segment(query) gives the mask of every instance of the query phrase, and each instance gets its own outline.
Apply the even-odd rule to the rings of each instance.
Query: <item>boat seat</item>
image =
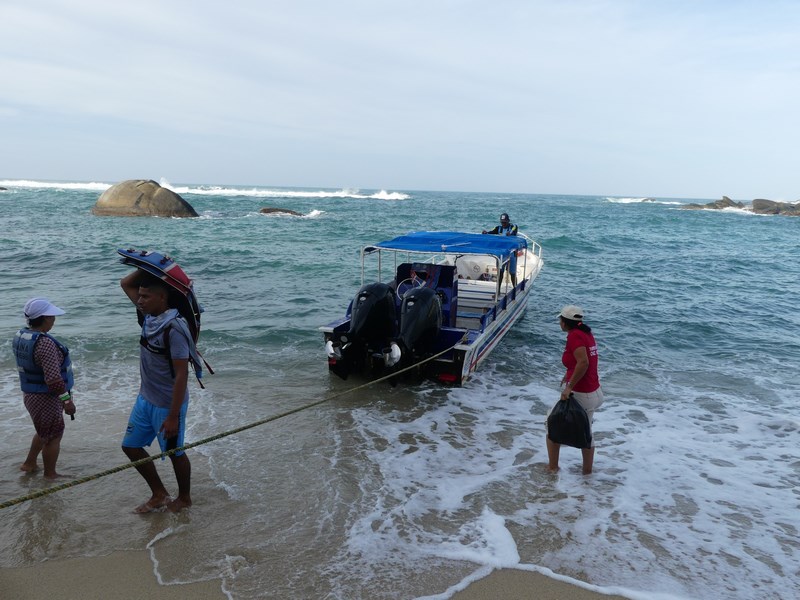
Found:
[[[395,281],[398,283],[407,279],[411,278],[411,273],[412,267],[411,263],[401,263],[397,268],[396,276]]]
[[[482,329],[486,313],[492,310],[495,305],[496,295],[496,283],[490,281],[470,280],[459,279],[455,285],[458,302],[458,309],[456,317],[457,326],[472,329]]]

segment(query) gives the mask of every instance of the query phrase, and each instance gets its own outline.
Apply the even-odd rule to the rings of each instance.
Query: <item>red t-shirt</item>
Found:
[[[600,387],[597,367],[598,365],[598,354],[596,342],[592,334],[583,331],[575,327],[567,333],[567,341],[565,350],[562,356],[562,362],[567,369],[567,373],[565,381],[569,381],[576,366],[577,362],[574,356],[575,350],[585,346],[589,364],[585,375],[576,383],[572,391],[586,393],[595,391]]]

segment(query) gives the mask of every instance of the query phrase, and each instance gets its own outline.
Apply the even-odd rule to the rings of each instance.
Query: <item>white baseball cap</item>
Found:
[[[65,314],[65,311],[51,303],[47,298],[31,298],[24,306],[24,315],[29,320],[44,316],[57,316]]]
[[[559,316],[569,320],[578,321],[582,321],[584,317],[584,313],[583,309],[577,306],[573,305],[568,305],[563,308],[559,314]]]

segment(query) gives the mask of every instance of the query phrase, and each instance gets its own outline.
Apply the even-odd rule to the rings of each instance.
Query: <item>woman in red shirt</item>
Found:
[[[594,411],[603,403],[603,396],[598,377],[598,355],[596,342],[589,326],[583,323],[584,312],[580,307],[569,305],[564,307],[559,315],[561,330],[567,332],[566,348],[562,356],[562,362],[567,370],[560,384],[564,386],[559,399],[565,402],[571,393],[586,412],[592,424]],[[554,442],[547,436],[547,446],[549,462],[548,467],[550,471],[555,472],[559,469],[558,464],[561,445]],[[594,454],[594,438],[592,438],[592,448],[582,448],[583,474],[592,473]]]

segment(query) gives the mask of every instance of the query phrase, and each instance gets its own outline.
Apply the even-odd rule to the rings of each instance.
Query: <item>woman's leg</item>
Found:
[[[42,450],[42,457],[44,465],[44,477],[50,479],[54,479],[60,476],[56,471],[56,464],[60,451],[61,435],[44,443]]]
[[[583,465],[583,474],[587,475],[592,473],[594,455],[595,447],[589,448],[581,448],[582,455]]]
[[[557,472],[559,469],[558,463],[559,461],[560,447],[561,445],[554,442],[548,437],[546,439],[548,455],[548,470],[551,472]]]
[[[593,429],[594,413],[602,404],[604,399],[602,389],[598,388],[595,392],[587,393],[575,393],[575,397],[581,405],[586,411],[592,431],[592,438],[591,447],[582,449],[582,470],[583,474],[591,474],[593,470],[593,463],[595,451],[595,442]]]
[[[38,469],[37,462],[38,457],[43,448],[44,444],[43,440],[35,433],[33,436],[29,452],[24,462],[20,467],[20,470],[31,473],[35,472]]]

